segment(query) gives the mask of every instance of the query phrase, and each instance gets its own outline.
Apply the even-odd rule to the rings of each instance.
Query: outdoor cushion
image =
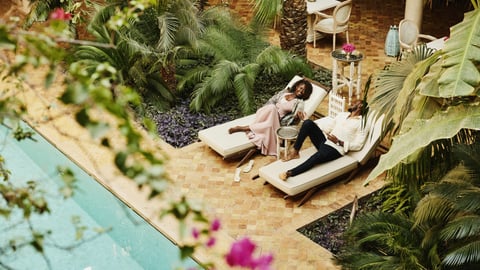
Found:
[[[255,147],[255,146],[248,138],[244,132],[240,132],[231,134],[228,133],[228,129],[235,126],[242,126],[251,124],[255,118],[255,113],[247,116],[240,118],[218,125],[199,131],[198,135],[199,139],[219,154],[225,159],[230,157],[237,156]],[[312,82],[313,90],[309,99],[305,101],[305,105],[304,110],[307,116],[307,118],[313,115],[317,108],[329,92],[314,82]],[[294,83],[303,78],[297,75],[288,83],[288,87],[291,87]]]

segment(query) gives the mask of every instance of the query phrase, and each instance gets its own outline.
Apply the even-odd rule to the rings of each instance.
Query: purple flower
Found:
[[[347,43],[342,46],[343,51],[347,52],[345,53],[350,53],[354,51],[355,50],[355,46],[354,45],[350,43]]]
[[[215,245],[216,239],[214,237],[210,237],[206,244],[207,247],[213,247],[211,246]]]
[[[215,219],[212,223],[211,226],[211,230],[214,231],[218,231],[220,228],[221,224],[219,219]]]
[[[257,246],[248,238],[244,238],[232,244],[230,251],[226,256],[226,260],[229,266],[236,266],[247,267],[251,269],[270,270],[270,266],[273,260],[273,255],[271,254],[254,258],[253,254]]]
[[[194,227],[192,230],[192,236],[196,239],[198,239],[200,233],[198,229]]]
[[[270,264],[271,264],[273,260],[273,255],[271,254],[267,254],[269,255],[261,256],[253,261],[253,265],[255,270],[257,268],[261,270],[270,270]]]
[[[252,267],[252,256],[256,246],[249,238],[244,238],[232,244],[230,251],[226,256],[226,260],[229,266],[233,266]]]

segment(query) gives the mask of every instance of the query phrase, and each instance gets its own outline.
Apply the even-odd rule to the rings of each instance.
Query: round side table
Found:
[[[296,127],[288,126],[283,126],[279,128],[278,128],[276,132],[277,138],[277,159],[279,159],[281,153],[280,150],[281,141],[285,142],[284,143],[284,156],[286,159],[288,155],[289,143],[297,138],[298,132],[297,128]]]
[[[331,55],[333,59],[332,80],[332,89],[335,94],[342,86],[347,86],[349,90],[349,96],[348,103],[350,106],[354,87],[356,90],[357,99],[360,99],[361,89],[361,62],[363,59],[363,54],[357,51],[353,53],[349,54],[345,53],[341,48],[336,50],[332,51]],[[345,65],[349,67],[349,72],[348,76],[344,76],[344,69]],[[340,64],[340,74],[338,71]]]

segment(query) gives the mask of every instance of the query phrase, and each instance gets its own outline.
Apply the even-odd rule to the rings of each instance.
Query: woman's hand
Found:
[[[336,137],[336,136],[329,133],[328,135],[327,133],[327,139],[338,145],[343,146],[343,142]]]
[[[301,120],[305,120],[306,118],[306,113],[303,111],[298,111],[296,117]]]

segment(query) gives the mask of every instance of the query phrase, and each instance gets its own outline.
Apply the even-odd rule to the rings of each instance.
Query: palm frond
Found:
[[[164,52],[169,51],[175,44],[175,38],[176,32],[180,24],[178,18],[169,13],[165,13],[157,17],[159,31],[160,35],[156,45],[157,50]]]
[[[454,241],[456,240],[470,238],[470,239],[478,237],[480,230],[480,215],[468,215],[466,216],[461,216],[456,218],[452,221],[448,223],[442,231],[440,235],[441,239],[445,241]]]
[[[408,53],[400,62],[394,62],[378,72],[373,77],[373,83],[374,93],[369,101],[369,106],[380,115],[384,114],[386,119],[385,126],[391,126],[392,121],[398,125],[401,123],[402,115],[410,112],[405,105],[412,97],[416,85],[408,84],[407,81],[416,82],[418,77],[421,77],[424,73],[425,69],[419,70],[410,75],[418,63],[426,59],[432,55],[433,51],[425,46],[421,45],[415,47],[412,52]]]
[[[49,13],[56,7],[55,3],[58,3],[58,0],[48,0],[44,1],[32,1],[30,4],[30,11],[27,15],[23,26],[26,29],[30,28],[33,24],[34,22],[39,21],[45,21],[48,17]]]
[[[242,68],[242,72],[235,75],[234,82],[234,89],[242,111],[245,114],[253,113],[256,109],[251,105],[253,105],[254,83],[257,76],[261,67],[257,63],[252,63]]]
[[[264,67],[264,71],[268,74],[281,74],[288,78],[290,78],[298,74],[307,76],[308,77],[312,75],[312,70],[306,61],[306,60],[299,57],[294,56],[288,52],[283,50],[276,46],[269,46],[260,52],[256,58],[256,62]]]
[[[283,1],[281,0],[255,0],[254,7],[254,20],[259,23],[265,25],[269,25],[274,21],[277,16],[281,16],[282,10]]]
[[[224,59],[233,61],[242,59],[244,55],[243,53],[245,49],[242,47],[246,44],[239,43],[239,41],[229,33],[214,27],[208,27],[206,31],[202,37],[202,43],[201,50],[207,49],[205,50],[212,53],[216,59],[222,60]]]
[[[111,17],[115,14],[117,6],[116,4],[112,4],[105,6],[97,7],[97,10],[90,23],[89,23],[87,28],[88,32],[95,36],[95,38],[100,42],[111,43],[115,42],[112,39],[113,33],[106,26]]]
[[[224,98],[230,93],[232,93],[233,87],[233,82],[234,74],[236,74],[241,70],[237,63],[224,60],[218,63],[212,70],[209,76],[205,78],[202,82],[196,86],[192,94],[192,99],[191,108],[198,111],[203,109],[207,112],[210,112],[211,108]]]
[[[478,241],[473,241],[454,250],[448,253],[442,261],[442,265],[449,266],[457,266],[463,267],[460,269],[478,269],[478,265],[480,264],[480,241],[476,240]],[[472,264],[473,264],[472,268],[465,268]]]
[[[81,60],[85,60],[86,59],[94,61],[98,63],[105,62],[113,63],[115,62],[110,50],[93,46],[81,46],[77,48],[74,54],[75,59]]]
[[[439,196],[428,194],[419,202],[414,212],[415,226],[418,226],[422,224],[430,224],[431,226],[435,224],[444,224],[450,219],[455,216],[457,212],[452,208],[453,204],[448,200]]]
[[[348,269],[427,269],[430,264],[420,246],[424,233],[419,227],[413,228],[413,221],[406,216],[401,214],[392,214],[391,213],[377,212],[368,213],[358,216],[347,230],[345,236],[348,242],[347,248],[335,257],[335,260]]]
[[[208,67],[202,66],[197,66],[194,68],[188,69],[185,73],[180,76],[177,72],[177,89],[180,91],[186,90],[187,86],[191,86],[196,84],[200,82],[210,74]]]

